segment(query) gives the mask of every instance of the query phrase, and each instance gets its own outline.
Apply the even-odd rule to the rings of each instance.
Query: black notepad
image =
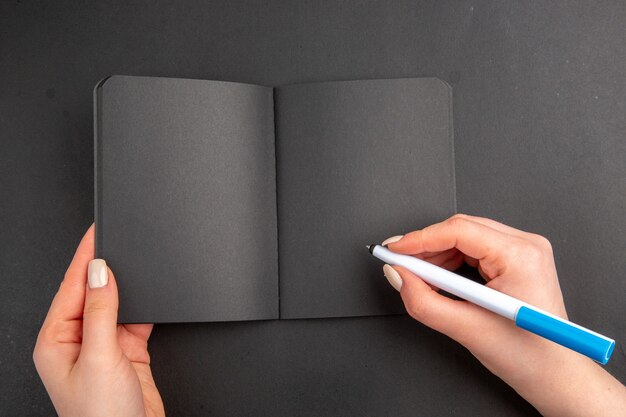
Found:
[[[450,86],[435,78],[327,82],[275,87],[215,81],[121,76],[112,76],[98,84],[95,90],[95,184],[96,256],[105,259],[115,273],[120,291],[119,322],[170,322],[316,318],[392,314],[404,312],[401,300],[382,275],[380,262],[370,256],[364,245],[441,220],[456,211]]]

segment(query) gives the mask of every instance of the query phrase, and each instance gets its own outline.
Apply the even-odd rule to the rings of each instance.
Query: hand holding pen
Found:
[[[399,291],[409,314],[415,319],[461,343],[487,368],[506,382],[545,415],[574,416],[582,415],[623,416],[626,411],[626,387],[591,360],[573,351],[519,328],[510,320],[467,301],[454,300],[439,294],[437,290],[403,267],[384,265],[384,272],[391,285]],[[456,215],[445,221],[405,235],[387,239],[383,244],[392,252],[413,256],[451,271],[459,268],[464,262],[478,269],[488,287],[537,307],[557,317],[567,319],[550,243],[543,237],[516,229],[488,219],[464,215]]]

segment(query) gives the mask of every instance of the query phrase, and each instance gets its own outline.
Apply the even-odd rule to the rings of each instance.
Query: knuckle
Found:
[[[506,252],[507,254],[505,258],[507,264],[511,263],[514,265],[523,265],[535,260],[539,252],[535,245],[524,239],[516,237],[510,240]]]
[[[544,251],[541,247],[536,244],[527,244],[524,248],[524,255],[525,261],[531,263],[535,263],[541,260],[545,255]]]
[[[38,341],[33,350],[32,357],[33,361],[36,366],[40,363],[41,359],[41,348],[39,343]]]
[[[466,217],[458,216],[452,216],[448,221],[448,225],[455,230],[459,230],[464,228],[467,224],[468,220]]]
[[[427,320],[428,314],[428,310],[427,304],[424,299],[424,297],[412,297],[409,301],[407,308],[409,315],[418,321],[423,322]]]
[[[60,284],[60,287],[72,287],[72,279],[73,273],[71,268],[68,268],[65,273],[63,279]]]
[[[85,305],[85,306],[83,310],[83,316],[89,316],[91,315],[100,313],[107,310],[107,306],[106,303],[98,301],[93,301],[91,302]]]
[[[510,241],[508,245],[507,252],[511,255],[516,259],[522,259],[529,253],[529,249],[532,245],[528,242],[522,240],[518,238],[515,238]]]
[[[457,213],[455,214],[449,218],[450,220],[455,219],[469,219],[469,216],[467,214],[461,213]]]
[[[46,345],[42,341],[38,340],[33,350],[32,357],[35,366],[38,370],[43,365],[49,362],[50,358],[50,353],[49,349],[46,349]]]
[[[540,249],[546,253],[552,253],[552,245],[550,241],[545,237],[541,235],[535,234],[531,234],[532,238],[535,243]]]
[[[494,279],[489,281],[484,285],[486,286],[497,291],[502,292],[502,288],[501,281],[497,279]]]
[[[428,232],[428,227],[423,229],[410,232],[405,235],[406,240],[410,242],[414,249],[418,252],[422,252],[424,249],[424,244],[425,236]]]
[[[65,275],[64,278],[59,285],[58,293],[59,292],[65,291],[72,292],[80,290],[83,290],[84,286],[84,284],[80,284],[72,280],[68,271]]]
[[[40,330],[38,336],[36,346],[41,344],[47,341],[52,341],[55,337],[57,332],[56,330],[56,326],[54,322],[49,322],[51,323],[44,324]]]
[[[406,234],[405,237],[407,237],[412,240],[416,239],[420,234],[422,232],[419,230],[414,230],[416,231],[412,231]]]

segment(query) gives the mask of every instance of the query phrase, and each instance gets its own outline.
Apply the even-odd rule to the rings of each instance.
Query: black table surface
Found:
[[[618,345],[607,369],[624,382],[626,378],[626,302],[626,243],[626,3],[619,1],[516,2],[510,1],[365,1],[189,2],[67,1],[39,2],[22,0],[0,2],[0,341],[0,416],[46,416],[55,413],[32,363],[32,351],[40,324],[82,234],[93,221],[93,145],[92,88],[98,80],[111,74],[145,75],[238,81],[272,86],[311,81],[436,76],[453,85],[458,209],[547,235],[552,241],[570,318],[615,338]],[[536,411],[504,383],[484,369],[464,348],[403,315],[390,317],[166,325],[156,325],[150,344],[154,373],[169,415],[284,415],[427,416],[450,415],[515,416],[536,415]]]

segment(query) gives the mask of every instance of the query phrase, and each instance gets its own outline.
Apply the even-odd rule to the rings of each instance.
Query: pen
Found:
[[[582,354],[602,364],[606,364],[611,356],[615,345],[614,340],[542,310],[524,302],[425,261],[414,257],[395,253],[380,245],[373,244],[366,246],[372,255],[388,264],[402,266],[420,277],[426,282],[442,290],[471,302],[495,313],[514,321],[517,326]]]

